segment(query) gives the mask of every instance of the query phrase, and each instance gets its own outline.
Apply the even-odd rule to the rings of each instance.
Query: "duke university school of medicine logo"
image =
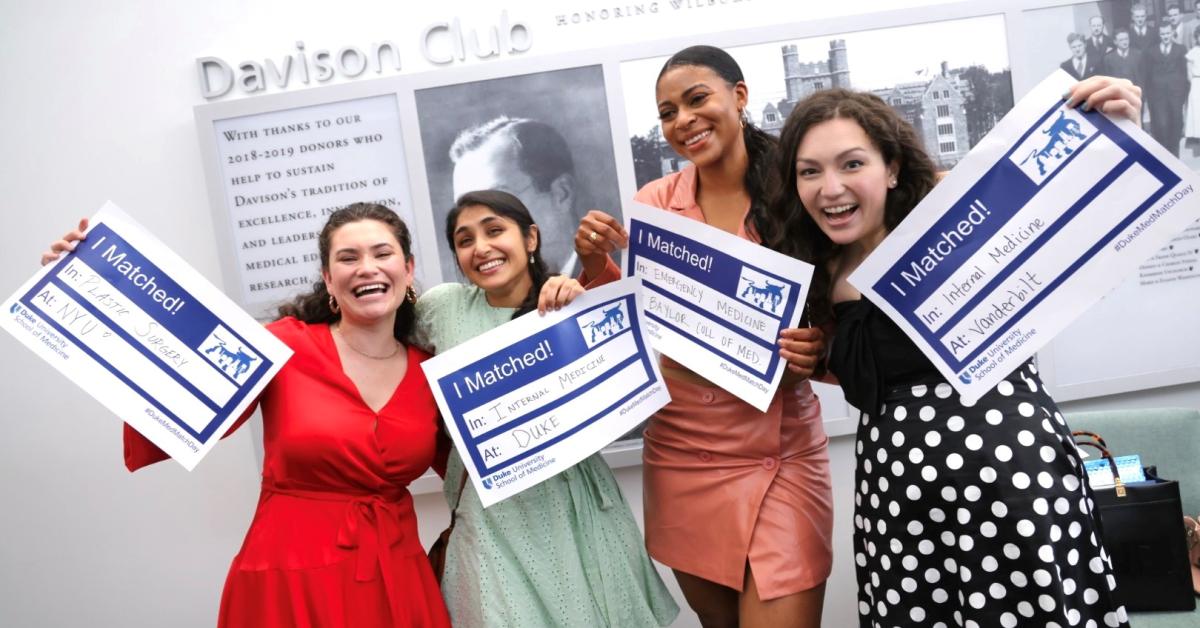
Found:
[[[1031,133],[1008,158],[1038,186],[1060,168],[1063,163],[1087,140],[1099,132],[1077,109],[1061,108],[1057,113],[1050,116],[1042,123],[1038,129]]]
[[[739,300],[775,316],[781,315],[784,304],[786,304],[791,287],[784,281],[767,276],[749,267],[743,266],[737,288],[736,296]]]
[[[226,375],[240,384],[245,383],[246,379],[256,370],[262,361],[260,356],[240,343],[234,335],[222,326],[218,325],[201,345],[198,352]]]
[[[599,307],[577,317],[576,321],[587,345],[590,348],[610,337],[628,329],[630,324],[625,300],[622,299]]]

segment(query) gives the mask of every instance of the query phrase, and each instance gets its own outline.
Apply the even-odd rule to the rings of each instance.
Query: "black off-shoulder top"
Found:
[[[833,305],[836,322],[835,331],[829,354],[829,369],[837,377],[847,399],[855,407],[869,414],[878,414],[885,394],[888,390],[910,383],[941,377],[940,373],[921,351],[887,315],[865,298],[840,302]]]

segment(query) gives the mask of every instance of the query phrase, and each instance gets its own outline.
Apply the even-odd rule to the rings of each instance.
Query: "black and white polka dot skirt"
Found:
[[[857,436],[854,553],[858,583],[860,626],[984,627],[1051,626],[1119,627],[1128,625],[1125,609],[1114,598],[1115,583],[1109,556],[1102,547],[1093,515],[1093,501],[1070,430],[1030,364],[1025,365],[972,406],[965,406],[950,385],[940,380],[889,391],[880,415],[863,417]]]

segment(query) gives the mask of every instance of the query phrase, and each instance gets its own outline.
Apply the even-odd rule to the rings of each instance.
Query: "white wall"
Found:
[[[10,293],[32,273],[43,247],[107,199],[114,200],[216,283],[221,283],[214,230],[191,109],[202,102],[194,75],[193,58],[211,54],[232,61],[283,57],[299,38],[315,49],[391,39],[402,43],[406,71],[427,70],[414,43],[422,26],[461,15],[466,25],[488,19],[499,10],[491,3],[392,3],[293,1],[173,3],[131,0],[114,3],[48,0],[0,3],[0,120],[4,120],[5,148],[0,176],[6,222],[0,241],[0,292]],[[169,462],[130,476],[121,465],[120,422],[6,335],[0,334],[0,505],[0,626],[212,626],[228,562],[240,545],[259,491],[252,430],[244,430],[220,445],[192,474]],[[866,2],[814,8],[780,0],[731,1],[680,13],[661,1],[661,13],[631,25],[613,22],[554,29],[554,14],[628,4],[579,0],[546,6],[514,2],[508,7],[511,19],[530,19],[536,55],[618,43],[648,36],[671,37],[779,22],[782,11],[795,20],[894,7],[895,3]],[[832,442],[838,556],[827,593],[826,626],[848,626],[854,622],[854,582],[849,555],[853,439],[841,436]],[[1070,405],[1081,407],[1200,405],[1200,388],[1186,386]],[[445,525],[445,504],[433,493],[417,498],[426,543]],[[640,518],[640,472],[636,467],[617,470],[624,492]],[[685,612],[677,626],[697,626],[694,616]]]

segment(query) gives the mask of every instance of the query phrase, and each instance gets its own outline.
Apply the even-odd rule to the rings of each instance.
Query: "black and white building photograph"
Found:
[[[1059,67],[1079,80],[1097,74],[1119,76],[1130,80],[1143,89],[1143,128],[1169,151],[1194,169],[1200,169],[1200,79],[1200,46],[1196,43],[1200,32],[1200,17],[1195,0],[1107,0],[1025,11],[1024,28],[1030,34],[1029,41],[1040,42],[1038,53],[1030,56],[1028,72],[1039,79]]]
[[[748,113],[752,122],[777,136],[791,110],[802,98],[818,90],[841,87],[874,92],[902,113],[920,132],[927,150],[940,168],[950,170],[1013,106],[1012,86],[1003,16],[986,16],[727,48],[742,68],[749,91]],[[621,74],[636,177],[638,187],[686,165],[661,137],[654,97],[655,80],[668,56],[622,63]]]
[[[543,255],[552,270],[569,274],[579,271],[573,248],[573,235],[582,216],[591,208],[604,208],[619,215],[620,200],[602,68],[596,65],[470,82],[417,90],[415,94],[421,137],[443,280],[458,280],[454,255],[442,238],[445,217],[459,195],[472,190],[497,189],[513,193],[528,207],[541,233]]]

